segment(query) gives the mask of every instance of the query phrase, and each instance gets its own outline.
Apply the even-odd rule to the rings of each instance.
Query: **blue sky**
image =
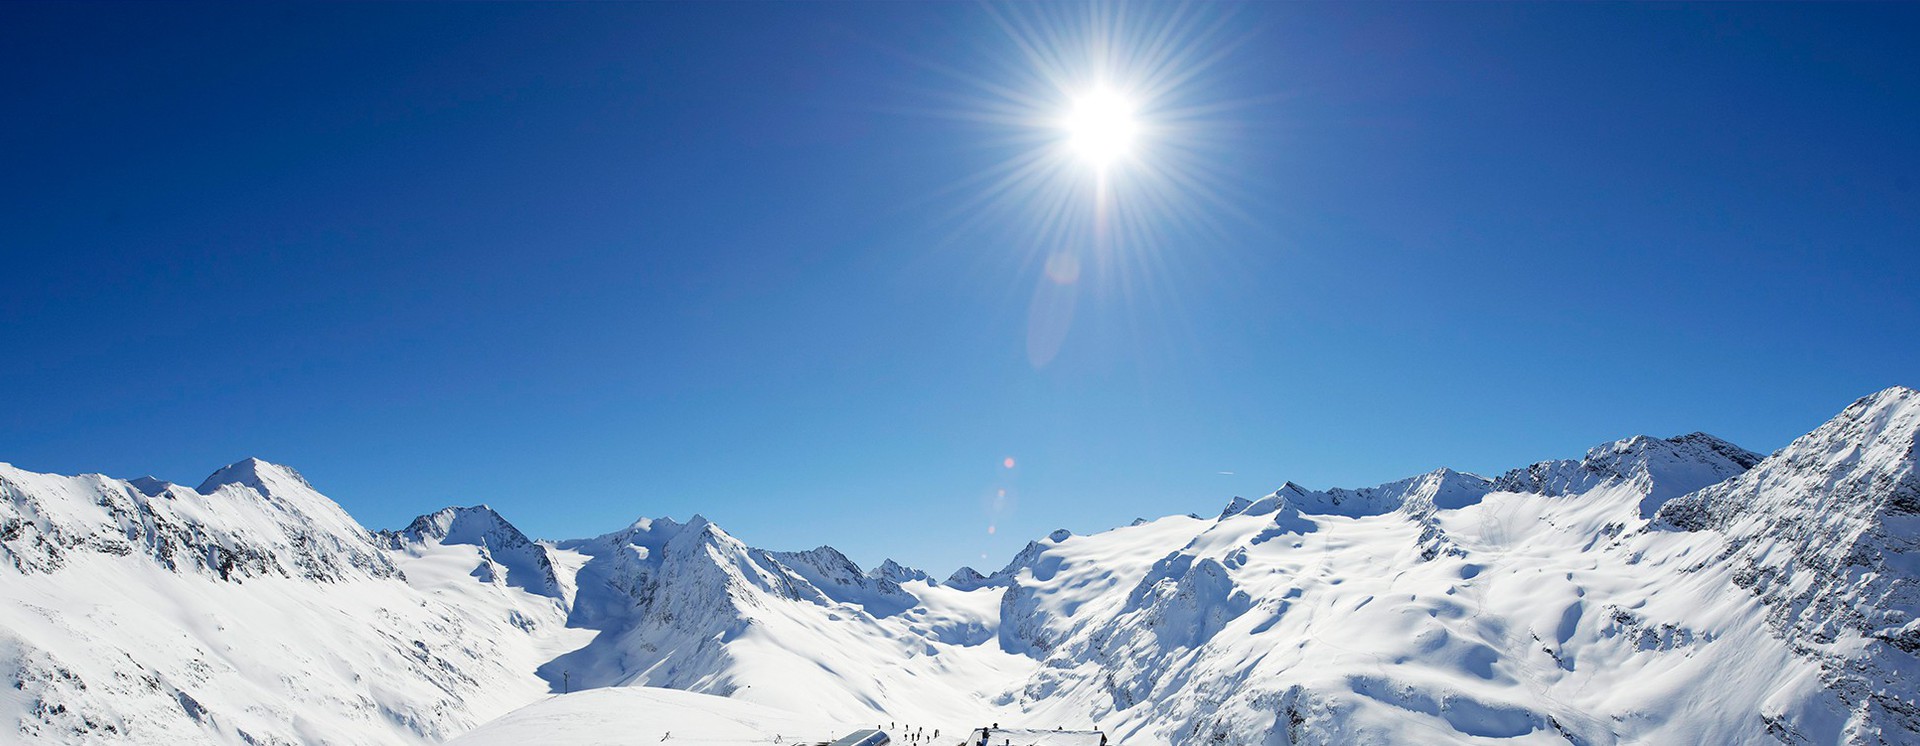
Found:
[[[982,202],[978,177],[1046,136],[972,116],[1010,86],[1042,99],[992,7],[964,4],[131,6],[12,4],[0,9],[0,173],[0,459],[32,470],[158,476],[188,483],[250,454],[295,466],[370,527],[393,527],[444,504],[490,503],[537,537],[595,535],[642,516],[706,514],[751,544],[787,550],[831,542],[866,565],[891,555],[943,575],[962,562],[991,567],[1051,528],[1096,531],[1139,517],[1205,511],[1292,480],[1312,486],[1368,485],[1446,465],[1488,474],[1628,435],[1709,431],[1763,452],[1784,445],[1862,394],[1920,382],[1920,46],[1916,6],[1322,5],[1202,6],[1199,20],[1225,30],[1191,43],[1220,55],[1178,94],[1214,103],[1192,167],[1219,186],[1216,197],[1165,191],[1189,210],[1112,267],[1080,275],[1068,332],[1043,366],[1029,355],[1029,313],[1048,243],[1017,198]],[[1167,6],[1129,6],[1129,19],[1165,19]]]

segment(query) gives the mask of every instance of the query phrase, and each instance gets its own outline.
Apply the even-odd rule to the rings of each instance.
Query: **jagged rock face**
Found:
[[[1860,735],[1850,743],[1920,742],[1920,703],[1911,687],[1888,687],[1887,683],[1920,676],[1920,544],[1920,478],[1915,469],[1915,442],[1920,430],[1920,394],[1908,389],[1891,389],[1855,402],[1831,421],[1768,458],[1743,475],[1665,504],[1653,525],[1687,531],[1715,531],[1727,539],[1719,562],[1732,566],[1734,581],[1766,604],[1768,620],[1783,638],[1819,660]],[[1780,729],[1792,733],[1794,724],[1782,719]]]

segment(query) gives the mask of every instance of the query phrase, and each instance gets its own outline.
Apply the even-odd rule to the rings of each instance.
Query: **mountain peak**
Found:
[[[1725,440],[1704,432],[1696,431],[1691,433],[1665,439],[1668,443],[1681,447],[1704,449],[1718,454],[1743,467],[1750,468],[1765,456],[1747,450]]]
[[[932,582],[930,576],[923,571],[903,565],[892,559],[887,558],[867,574],[872,578],[889,580],[897,584],[913,580]]]
[[[895,580],[873,573],[864,573],[858,565],[840,551],[830,546],[823,545],[814,549],[796,552],[765,552],[764,556],[770,557],[780,565],[801,576],[818,591],[829,599],[868,607],[870,612],[881,611],[883,606],[896,611],[907,596]],[[789,595],[799,595],[791,590]]]
[[[205,479],[196,491],[207,495],[226,485],[236,485],[254,488],[262,493],[271,495],[276,491],[295,487],[312,491],[312,486],[297,471],[290,467],[272,463],[252,456],[221,468]]]
[[[1668,500],[1739,475],[1761,461],[1762,456],[1700,431],[1665,439],[1639,435],[1595,446],[1579,461],[1561,459],[1540,462],[1508,472],[1492,482],[1496,490],[1557,496],[1580,494],[1611,485],[1632,484],[1643,493],[1638,505],[1641,515],[1649,518]]]
[[[477,547],[482,558],[474,574],[491,582],[498,578],[511,585],[539,595],[562,598],[564,591],[546,548],[531,540],[522,532],[485,503],[468,507],[449,506],[433,513],[420,516],[399,532],[380,532],[392,548],[399,549],[411,543],[427,545],[464,545]]]
[[[970,566],[962,566],[949,576],[943,585],[964,591],[976,589],[986,584],[988,578]]]
[[[1912,435],[1899,429],[1910,423],[1909,417],[1912,410],[1920,405],[1920,391],[1903,386],[1895,385],[1856,400],[1831,420],[1828,425],[1842,421],[1862,423],[1873,429],[1866,435],[1878,435],[1891,429],[1893,435]],[[1825,424],[1821,429],[1816,429],[1810,436],[1826,428]]]
[[[1684,529],[1714,528],[1731,529],[1749,519],[1763,519],[1769,524],[1847,520],[1879,522],[1881,512],[1920,513],[1920,477],[1915,474],[1916,440],[1920,440],[1920,392],[1899,385],[1856,400],[1824,424],[1761,461],[1742,476],[1672,501],[1658,513],[1664,523]],[[1767,484],[1805,483],[1786,502],[1763,500],[1764,495],[1785,493],[1760,489]]]
[[[1920,397],[1920,390],[1901,385],[1893,385],[1879,391],[1861,398],[1855,402],[1855,405],[1865,405],[1870,408],[1885,405],[1891,403],[1911,400],[1916,397]]]
[[[719,526],[700,514],[695,513],[685,524],[679,526],[666,541],[665,546],[667,552],[682,554],[693,551],[695,547],[711,545],[725,546],[731,550],[744,551],[748,548]]]
[[[435,512],[418,517],[400,532],[417,540],[431,539],[447,544],[477,544],[490,538],[496,543],[501,539],[512,539],[516,544],[529,541],[521,532],[486,504],[467,507],[449,506]]]
[[[1492,483],[1485,478],[1443,467],[1426,473],[1374,486],[1354,489],[1342,488],[1312,490],[1289,481],[1273,493],[1249,505],[1243,505],[1236,511],[1259,516],[1274,512],[1285,503],[1305,513],[1342,515],[1353,517],[1384,514],[1407,507],[1418,510],[1429,506],[1441,508],[1459,508],[1473,503],[1492,490]]]
[[[159,479],[151,475],[147,475],[128,481],[128,484],[149,497],[156,497],[165,493],[175,485],[171,482]]]

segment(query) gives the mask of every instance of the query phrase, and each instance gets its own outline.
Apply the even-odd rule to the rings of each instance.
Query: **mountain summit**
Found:
[[[1645,494],[1638,507],[1643,517],[1650,517],[1668,500],[1737,475],[1759,462],[1762,457],[1709,434],[1697,432],[1665,439],[1637,436],[1594,447],[1580,461],[1560,460],[1541,462],[1505,473],[1493,483],[1498,490],[1553,495],[1579,494],[1606,485],[1632,484],[1632,489]]]
[[[487,505],[448,508],[416,518],[408,527],[397,532],[382,532],[381,536],[391,548],[419,553],[429,546],[465,545],[477,548],[478,562],[472,574],[485,582],[501,582],[536,594],[558,598],[565,596],[565,587],[555,570],[547,547],[534,542]]]
[[[250,457],[221,468],[208,476],[196,490],[203,494],[211,494],[223,486],[234,485],[245,487],[270,495],[277,489],[284,492],[293,489],[312,491],[311,485],[293,468]]]

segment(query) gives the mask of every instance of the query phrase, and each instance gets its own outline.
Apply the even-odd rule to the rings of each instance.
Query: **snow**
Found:
[[[524,592],[496,595],[492,585],[440,581],[437,593],[414,588],[401,574],[410,561],[393,557],[333,504],[284,467],[245,462],[217,473],[202,492],[172,485],[154,494],[96,475],[60,477],[0,466],[0,535],[8,568],[0,571],[0,665],[16,682],[3,715],[28,740],[73,743],[124,741],[139,743],[302,743],[330,739],[359,743],[406,743],[448,737],[539,695],[545,688],[527,673],[543,653],[532,630],[558,629],[564,618],[551,600],[532,604]]]
[[[403,551],[412,556],[423,556],[436,546],[464,545],[474,547],[475,558],[470,575],[486,583],[502,583],[536,594],[565,599],[570,590],[554,569],[550,549],[532,541],[488,506],[480,505],[466,508],[450,507],[418,518],[405,529],[398,532],[383,532],[382,536],[391,548]]]
[[[961,590],[974,590],[987,583],[988,578],[969,566],[962,566],[953,572],[943,584]]]
[[[870,723],[837,722],[734,699],[662,688],[614,687],[551,697],[516,711],[450,742],[450,746],[520,746],[549,743],[577,746],[629,746],[633,744],[699,744],[703,746],[763,746],[776,743],[798,744],[830,741],[860,727],[871,727]]]
[[[649,519],[589,540],[533,541],[486,506],[441,509],[396,532],[369,533],[288,468],[251,460],[224,469],[196,490],[158,481],[0,472],[0,660],[19,683],[0,702],[24,739],[41,742],[298,743],[617,743],[822,741],[878,725],[895,736],[940,729],[943,745],[997,722],[993,743],[1084,744],[1096,727],[1120,744],[1546,743],[1912,743],[1920,740],[1915,692],[1920,646],[1920,482],[1913,469],[1920,394],[1896,387],[1858,401],[1825,425],[1765,459],[1706,434],[1629,438],[1595,447],[1579,460],[1544,461],[1491,479],[1444,469],[1373,487],[1312,489],[1290,483],[1256,500],[1237,498],[1214,518],[1177,515],[1083,536],[1060,530],[1030,543],[990,576],[963,567],[944,582],[890,561],[868,573],[829,545],[796,552],[750,548],[707,519]]]
[[[870,577],[889,580],[897,584],[913,581],[931,581],[930,576],[924,571],[902,565],[889,557],[868,573]]]

